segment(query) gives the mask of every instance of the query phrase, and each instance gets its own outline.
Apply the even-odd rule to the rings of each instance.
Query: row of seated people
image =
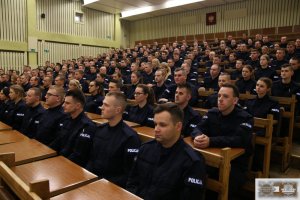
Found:
[[[190,105],[194,106],[198,104],[198,89],[197,85],[193,79],[188,79],[187,70],[190,70],[188,63],[183,63],[182,68],[177,68],[174,72],[174,80],[172,80],[172,75],[168,69],[167,65],[162,64],[160,68],[155,73],[155,78],[153,82],[148,82],[147,86],[151,88],[149,98],[150,106],[154,102],[165,102],[170,101],[174,102],[177,85],[181,84],[190,83],[192,90],[192,97],[190,101]],[[122,87],[120,77],[117,76],[112,78],[108,83],[101,76],[102,84],[98,81],[98,75],[95,81],[91,81],[88,91],[91,95],[87,97],[86,111],[100,113],[100,109],[97,108],[102,105],[104,94],[108,91],[118,90],[124,92],[128,99],[136,99],[135,91],[138,85],[143,82],[143,78],[136,65],[133,65],[132,70],[133,71],[130,77],[132,84]],[[294,94],[295,94],[299,100],[299,85],[292,80],[293,74],[294,74],[293,69],[290,65],[283,65],[281,72],[281,79],[275,82],[272,88],[272,95],[275,96],[289,97]],[[231,75],[226,77],[235,81],[240,93],[244,93],[248,92],[256,94],[255,90],[256,82],[253,78],[253,70],[251,66],[247,65],[243,67],[240,62],[238,69],[242,68],[242,74],[237,74],[235,70]],[[199,88],[200,94],[201,96],[201,91],[212,88],[216,91],[218,91],[220,79],[219,76],[224,77],[225,73],[221,73],[220,67],[214,64],[210,69],[210,76],[204,79],[203,86]],[[51,77],[47,76],[43,79],[44,87],[42,93],[42,99],[44,100],[49,87],[52,84]],[[82,84],[76,79],[69,80],[68,89],[77,88],[82,88]],[[205,107],[210,108],[217,105],[216,93],[214,98],[209,97]],[[64,87],[64,83],[60,81],[61,76],[59,74],[55,79],[55,86]],[[145,125],[149,125],[151,124],[146,122],[145,117],[139,119],[138,123]],[[75,77],[83,77],[82,71],[78,70],[75,73]],[[26,81],[26,76],[24,73],[21,77]],[[139,107],[146,109],[142,102]],[[146,62],[146,68],[150,68],[150,64]],[[31,81],[31,86],[39,87]],[[298,114],[298,109],[294,112]],[[137,110],[136,112],[141,112],[141,110]],[[269,76],[261,76],[265,78]],[[27,90],[25,86],[23,90]],[[147,89],[142,93],[146,93]],[[154,94],[151,93],[153,89]],[[25,85],[28,86],[29,82]],[[145,109],[144,112],[148,112]],[[237,79],[232,78],[233,76]]]
[[[187,136],[191,134],[197,125],[202,123],[201,117],[194,111],[192,109],[188,104],[192,96],[191,87],[188,83],[185,85],[180,85],[176,88],[175,97],[175,101],[184,112],[185,116],[189,116],[184,118],[181,133],[182,135]],[[141,118],[145,118],[144,113],[140,112],[140,108],[147,104],[148,97],[152,96],[151,95],[149,87],[142,85],[138,85],[134,93],[135,99],[138,104],[133,110],[127,111],[127,115],[132,115],[132,120]],[[258,98],[264,98],[268,90],[270,90],[269,83],[263,79],[258,82],[257,86],[257,90],[262,93],[258,93]],[[60,149],[64,142],[61,141],[66,141],[66,138],[60,138],[49,146],[56,149]],[[53,97],[57,97],[57,94],[52,94],[52,91],[48,91],[46,99],[49,107],[49,96]],[[276,113],[276,107],[274,102],[274,107],[270,106],[269,105],[269,109],[263,110],[266,111]],[[153,121],[153,111],[151,116],[147,116],[146,120]],[[69,124],[66,129],[70,131],[75,124]],[[262,112],[264,111],[260,110],[255,110],[256,107],[255,106],[251,108],[254,109],[253,112]],[[90,84],[90,87],[94,87],[96,82],[92,81]],[[22,114],[23,113],[15,113],[17,117],[22,117]],[[68,103],[65,101],[64,107],[68,107]],[[226,77],[224,73],[219,77]],[[35,91],[34,87],[28,91]],[[249,105],[253,105],[253,102],[249,101]],[[30,121],[34,119],[31,118],[26,118]],[[27,122],[23,123],[18,124],[30,124]],[[15,97],[12,95],[8,95],[12,98]],[[30,97],[30,92],[26,95]],[[68,146],[66,151],[70,151]],[[23,117],[27,115],[24,112]],[[21,131],[25,132],[26,128]],[[264,114],[260,113],[260,117]],[[62,155],[66,155],[62,151]],[[67,156],[70,152],[66,152]],[[48,113],[47,118],[48,116],[51,118]],[[14,120],[14,117],[10,118]],[[40,121],[37,122],[39,125]],[[141,113],[143,115],[138,115]],[[64,134],[65,136],[69,134]],[[271,81],[268,78],[267,80]],[[222,78],[219,79],[222,80]],[[15,92],[10,92],[13,93]]]
[[[66,94],[62,87],[51,86],[46,95],[46,104],[48,109],[44,109],[40,102],[41,89],[33,87],[28,90],[24,102],[22,98],[24,92],[21,86],[12,85],[9,90],[9,96],[15,109],[6,110],[0,120],[7,123],[24,134],[41,142],[56,150],[60,154],[97,175],[101,178],[105,178],[145,199],[203,199],[204,195],[206,175],[204,161],[200,154],[196,154],[189,145],[185,144],[180,136],[183,117],[183,113],[176,104],[165,104],[156,108],[154,112],[154,120],[157,130],[157,139],[141,146],[138,134],[121,119],[126,106],[126,98],[122,92],[111,92],[106,95],[103,101],[102,112],[102,117],[108,120],[108,123],[97,126],[84,114],[85,96],[79,89],[70,90]],[[20,107],[26,103],[23,113]]]

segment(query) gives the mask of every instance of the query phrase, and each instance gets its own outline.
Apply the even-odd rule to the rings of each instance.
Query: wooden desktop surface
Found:
[[[56,152],[45,145],[33,139],[27,139],[29,140],[25,140],[18,142],[0,145],[0,154],[3,153],[7,153],[14,152],[15,154],[15,165],[19,165],[39,160],[55,156]]]
[[[62,194],[55,197],[51,198],[51,200],[140,200],[142,199],[133,194],[114,184],[104,179],[102,179],[97,181],[81,187]]]
[[[137,123],[124,120],[125,123],[129,126],[133,128],[135,127],[139,127],[140,125],[141,124],[137,124]],[[92,121],[98,124],[103,124],[108,122],[108,120],[106,119],[100,118],[102,119],[98,119],[92,120]]]
[[[97,180],[97,176],[93,174],[82,168],[66,158],[61,156],[50,158],[26,164],[17,166],[11,168],[14,173],[22,180],[28,185],[32,182],[47,179],[49,180],[50,188],[50,197],[52,197],[68,191],[82,186]]]
[[[5,131],[0,131],[0,145],[5,144],[17,142],[24,141],[22,140],[26,140],[29,138],[27,137],[21,133],[15,130],[7,130]]]
[[[90,119],[93,120],[97,119],[101,119],[103,117],[101,115],[93,113],[87,112],[85,112],[86,116]]]
[[[154,132],[154,128],[142,126],[143,127],[138,127],[132,128],[142,137],[146,139],[144,140],[150,140],[155,138]]]
[[[193,142],[192,137],[187,137],[183,139],[185,140],[184,141],[191,146],[196,150],[201,153],[203,153],[208,154],[221,156],[221,152],[222,148],[217,148],[209,147],[204,149],[200,149],[195,147],[194,146]],[[245,150],[242,148],[231,148],[230,155],[231,160],[232,160],[244,154]]]
[[[12,130],[12,127],[0,121],[0,131],[8,130]]]

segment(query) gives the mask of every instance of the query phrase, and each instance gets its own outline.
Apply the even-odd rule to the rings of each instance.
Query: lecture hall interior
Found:
[[[103,199],[107,200],[124,199],[205,199],[214,200],[299,198],[300,192],[300,0],[96,0],[0,0],[0,199],[8,200],[69,199]],[[175,105],[183,114],[183,122],[175,122],[181,125],[176,144],[167,150],[158,133],[160,122],[157,118],[165,104]],[[131,147],[126,150],[113,148],[122,141],[112,141],[100,134],[101,130],[108,133],[124,131],[124,135],[137,134],[139,147]],[[152,163],[143,157],[147,146],[154,142],[166,151],[159,154],[163,160],[150,167]],[[203,179],[185,175],[188,162],[203,160],[206,173]],[[179,157],[187,154],[193,158],[181,165],[171,178],[179,177],[175,183],[162,183],[173,170],[172,166],[178,165]],[[179,140],[190,149],[173,160],[170,168],[166,167],[171,155]],[[232,109],[226,117],[223,111],[223,101],[222,91],[231,88]],[[149,189],[141,188],[142,183],[134,190],[130,187],[136,174]],[[111,102],[107,100],[113,98],[122,109],[109,112]],[[123,130],[110,129],[115,119],[122,124]],[[196,138],[207,137],[208,145],[202,148]],[[120,182],[114,176],[122,170],[125,182]],[[168,110],[169,123],[173,125],[173,115]],[[227,117],[239,111],[238,118]],[[61,113],[52,114],[53,110],[58,107]],[[157,165],[165,166],[164,174],[156,175],[164,168]],[[100,148],[105,156],[97,154]],[[81,121],[74,121],[78,116],[82,117]],[[123,107],[123,95],[127,105]],[[247,114],[249,121],[242,120]],[[148,169],[138,169],[145,165]]]

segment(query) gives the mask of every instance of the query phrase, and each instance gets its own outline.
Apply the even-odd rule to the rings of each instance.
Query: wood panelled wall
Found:
[[[4,51],[0,51],[0,68],[4,69],[7,73],[7,70],[13,69],[15,70],[22,71],[24,63],[27,63],[27,54],[24,52],[14,52]]]
[[[69,44],[57,43],[41,41],[38,41],[38,65],[42,66],[43,65],[45,64],[45,61],[50,61],[56,63],[56,62],[60,62],[60,64],[63,59],[70,59],[74,58],[76,59],[81,56],[90,56],[95,57],[99,54],[101,54],[108,51],[108,48],[99,47],[87,46],[80,45],[76,44]]]
[[[81,1],[61,0],[36,0],[37,17],[37,30],[44,32],[51,32],[61,34],[73,35],[85,37],[90,37],[102,39],[113,40],[114,38],[114,15],[107,13],[94,10],[82,7]],[[74,23],[75,12],[82,12],[84,17],[83,23]],[[45,18],[41,18],[41,13],[45,13]]]
[[[140,40],[147,40],[157,38],[161,38],[191,35],[215,33],[254,29],[273,27],[282,27],[287,26],[300,25],[300,0],[270,0],[266,1],[256,0],[247,0],[245,1],[239,2],[218,6],[188,11],[180,13],[157,17],[150,18],[131,22],[130,27],[130,46],[134,45],[134,42]],[[205,20],[206,14],[212,12],[217,12],[217,24],[215,25],[207,26]],[[194,18],[197,23],[190,23],[186,20]],[[240,13],[239,15],[235,13]]]

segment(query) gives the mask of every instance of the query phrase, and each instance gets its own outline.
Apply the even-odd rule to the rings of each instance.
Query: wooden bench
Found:
[[[255,190],[255,178],[268,178],[269,176],[270,166],[271,154],[272,140],[273,128],[274,122],[273,117],[270,113],[266,118],[267,119],[254,117],[254,129],[261,129],[265,130],[265,135],[263,136],[259,136],[254,133],[253,139],[254,147],[257,143],[257,145],[262,145],[264,148],[263,155],[264,153],[262,171],[252,171],[252,161],[254,154],[252,156],[249,162],[248,170],[247,175],[247,179],[248,179],[246,183],[243,187],[245,189],[254,192]]]
[[[279,102],[280,106],[284,107],[282,114],[282,119],[287,119],[288,121],[288,129],[286,130],[282,129],[279,131],[288,131],[282,135],[286,135],[283,137],[273,137],[272,142],[273,142],[272,147],[272,151],[280,153],[282,155],[281,164],[281,170],[284,171],[288,168],[290,161],[292,146],[293,133],[294,123],[294,115],[296,104],[296,99],[295,95],[292,95],[292,97],[282,97],[272,96],[273,99]],[[256,99],[256,95],[253,95],[248,92],[244,94],[240,94],[239,98],[242,100]]]

